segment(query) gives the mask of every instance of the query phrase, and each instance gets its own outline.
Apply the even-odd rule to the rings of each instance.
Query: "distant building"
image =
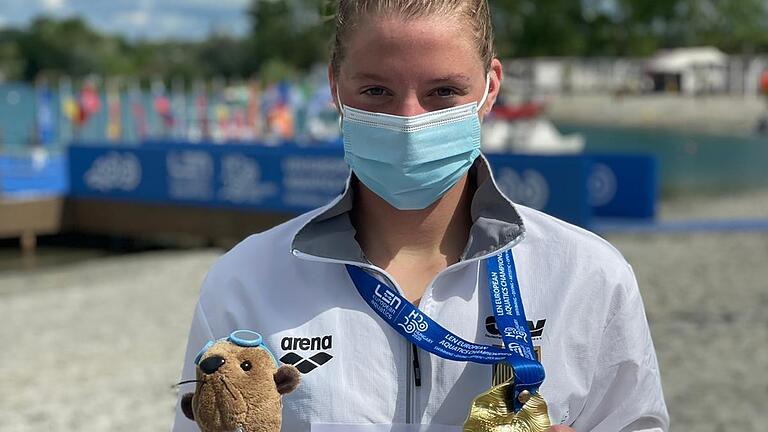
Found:
[[[610,93],[615,94],[635,94],[651,92],[665,92],[688,96],[707,93],[738,95],[753,97],[760,95],[760,76],[768,67],[768,55],[727,55],[712,46],[663,50],[648,58],[626,57],[553,57],[519,58],[504,61],[505,80],[504,91],[529,99],[535,95],[584,94]]]
[[[516,59],[505,62],[505,87],[512,88],[518,92],[526,92],[534,94],[594,93],[611,92],[626,90],[641,91],[643,84],[643,61],[635,58],[587,58],[565,57],[543,57]]]
[[[659,92],[673,92],[691,95],[706,93],[720,93],[728,91],[728,56],[716,48],[712,47],[697,47],[693,48],[682,48],[660,51],[647,61],[645,70],[653,83],[653,90]]]

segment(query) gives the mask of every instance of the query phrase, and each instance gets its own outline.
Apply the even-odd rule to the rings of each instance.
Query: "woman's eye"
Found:
[[[440,97],[449,97],[457,95],[457,93],[454,89],[446,87],[442,87],[444,88],[440,88],[435,91],[435,94]]]
[[[362,93],[371,96],[381,96],[385,95],[386,91],[383,88],[379,87],[374,87],[366,90]]]
[[[250,361],[246,360],[247,361],[243,361],[240,366],[244,371],[248,371],[252,369],[252,365]]]

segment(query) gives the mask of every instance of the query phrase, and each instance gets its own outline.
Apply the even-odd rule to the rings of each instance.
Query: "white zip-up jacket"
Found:
[[[348,431],[461,430],[472,399],[492,386],[493,366],[449,361],[415,348],[374,313],[358,293],[345,270],[345,263],[364,267],[375,276],[399,290],[387,273],[369,263],[354,238],[355,232],[348,215],[354,200],[349,182],[344,193],[329,205],[298,217],[268,231],[249,237],[219,259],[207,274],[192,321],[182,379],[194,379],[194,357],[207,341],[224,337],[237,328],[260,332],[279,361],[295,365],[303,374],[298,390],[283,397],[283,431],[325,431],[343,423]],[[511,247],[516,263],[522,298],[537,352],[547,374],[540,391],[547,401],[553,424],[567,424],[580,432],[667,431],[668,416],[662,393],[656,357],[634,273],[618,251],[595,235],[537,211],[511,203],[499,192],[484,158],[479,157],[469,174],[477,188],[470,208],[473,224],[463,258],[437,275],[420,300],[419,309],[461,338],[483,344],[500,344],[487,290],[484,259]],[[174,432],[197,431],[197,426],[177,409]],[[387,426],[394,424],[428,424],[432,427]],[[194,390],[182,387],[180,394]]]

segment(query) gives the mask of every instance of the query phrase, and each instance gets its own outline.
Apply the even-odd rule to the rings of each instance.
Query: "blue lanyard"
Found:
[[[504,361],[511,365],[515,375],[513,402],[516,412],[521,406],[517,395],[524,390],[535,394],[544,379],[544,369],[536,358],[520,294],[514,260],[511,250],[507,250],[486,260],[486,266],[491,303],[504,348],[468,342],[452,333],[423,313],[395,290],[387,286],[360,268],[352,265],[346,265],[348,273],[361,296],[376,313],[394,329],[412,343],[429,352],[447,359],[457,361],[469,361],[484,364],[494,364]]]

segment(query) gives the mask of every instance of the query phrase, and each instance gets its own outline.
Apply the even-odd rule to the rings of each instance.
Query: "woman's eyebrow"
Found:
[[[386,78],[378,74],[370,72],[359,72],[352,75],[351,79],[356,80],[367,80],[381,82],[386,82],[387,80]]]
[[[462,74],[452,74],[443,76],[430,80],[430,83],[458,82],[463,82],[467,84],[471,83],[471,79],[469,76]]]
[[[427,81],[431,84],[437,84],[449,82],[462,82],[468,84],[471,82],[471,78],[467,75],[459,73],[455,74],[444,75]],[[389,81],[387,78],[374,72],[359,72],[352,75],[350,79],[357,80],[366,80],[380,82],[385,82]]]

